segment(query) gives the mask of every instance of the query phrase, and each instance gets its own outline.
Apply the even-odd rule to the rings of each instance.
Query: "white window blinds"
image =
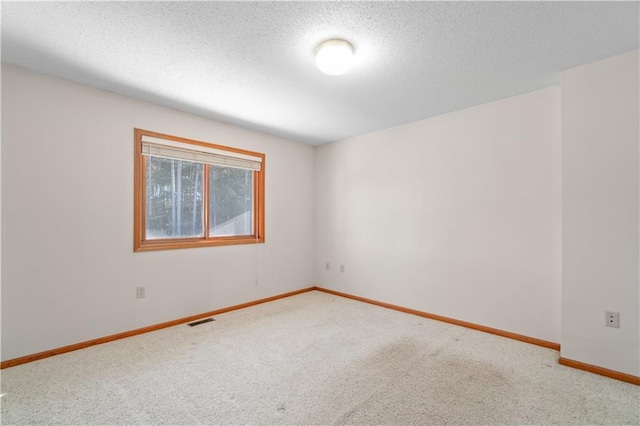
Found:
[[[260,171],[262,164],[262,158],[260,157],[207,147],[154,137],[146,135],[142,135],[142,155],[202,163],[227,167]]]

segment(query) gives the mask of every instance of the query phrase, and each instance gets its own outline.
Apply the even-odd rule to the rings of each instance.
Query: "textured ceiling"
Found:
[[[561,70],[639,48],[639,3],[585,2],[146,2],[70,2],[16,3],[2,2],[2,62],[15,65],[174,108],[312,144],[330,142],[557,84]],[[335,37],[347,39],[354,45],[357,60],[349,74],[332,77],[320,73],[314,65],[314,49],[322,40]]]

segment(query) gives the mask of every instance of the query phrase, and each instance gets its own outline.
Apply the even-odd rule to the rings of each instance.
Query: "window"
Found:
[[[134,198],[134,251],[144,251],[233,244],[264,243],[264,176],[265,158],[264,154],[135,129]]]

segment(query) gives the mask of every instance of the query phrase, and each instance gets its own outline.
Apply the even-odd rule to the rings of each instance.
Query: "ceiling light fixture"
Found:
[[[351,44],[344,40],[336,39],[333,39],[322,42],[316,49],[316,63],[319,69],[324,73],[330,75],[338,75],[346,73],[350,68],[353,62],[353,48]]]

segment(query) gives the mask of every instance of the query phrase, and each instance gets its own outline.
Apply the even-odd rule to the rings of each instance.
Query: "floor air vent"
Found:
[[[207,318],[205,319],[189,323],[187,324],[192,327],[195,326],[206,323],[214,321],[214,319],[212,318]]]

